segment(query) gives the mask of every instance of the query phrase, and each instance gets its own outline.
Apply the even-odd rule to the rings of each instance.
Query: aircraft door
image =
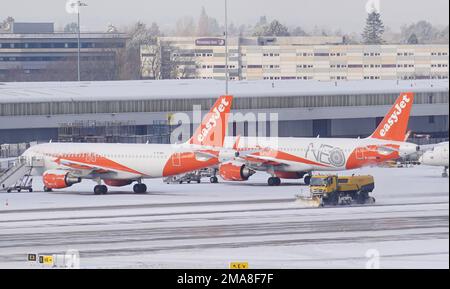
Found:
[[[181,154],[182,153],[178,152],[174,154],[172,158],[172,165],[175,167],[180,167],[181,165]]]

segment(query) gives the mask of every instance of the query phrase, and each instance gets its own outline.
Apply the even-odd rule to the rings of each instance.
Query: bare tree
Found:
[[[414,23],[408,26],[401,26],[401,43],[408,43],[408,42],[412,36],[412,40],[422,44],[438,43],[440,36],[440,31],[429,22],[425,21],[419,21],[416,23]]]
[[[169,43],[165,43],[161,48],[161,78],[166,79],[189,79],[196,78],[198,74],[197,71],[197,62],[194,53],[183,51],[181,52],[178,48],[174,46]]]
[[[160,33],[159,28],[156,23],[153,23],[151,27],[147,28],[146,24],[141,22],[137,22],[128,32],[130,38],[127,43],[126,48],[123,52],[119,54],[117,62],[119,66],[118,78],[123,80],[134,79],[140,79],[142,76],[141,49],[142,46],[150,46],[155,44],[157,40],[158,33]]]
[[[144,77],[154,79],[162,79],[161,65],[162,67],[161,52],[161,46],[158,42],[157,44],[144,46],[141,48],[142,58],[141,69],[141,73]]]
[[[9,16],[7,18],[0,23],[0,28],[1,30],[10,31],[13,23],[15,22],[15,19],[13,17]]]
[[[252,36],[290,36],[290,34],[287,27],[282,24],[277,20],[273,20],[270,24],[264,24],[262,23],[266,23],[267,19],[263,16],[256,25]]]

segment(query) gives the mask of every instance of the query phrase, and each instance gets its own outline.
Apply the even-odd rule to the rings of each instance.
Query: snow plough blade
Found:
[[[322,206],[322,201],[320,197],[307,197],[298,195],[295,202],[301,206],[301,207],[308,208],[317,208]]]

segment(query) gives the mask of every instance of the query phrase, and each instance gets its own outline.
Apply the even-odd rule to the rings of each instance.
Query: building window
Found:
[[[429,124],[434,124],[435,122],[435,117],[433,116],[429,116],[428,119]]]
[[[258,68],[262,68],[262,65],[248,65],[247,68],[249,69],[253,69],[251,68],[255,69]]]

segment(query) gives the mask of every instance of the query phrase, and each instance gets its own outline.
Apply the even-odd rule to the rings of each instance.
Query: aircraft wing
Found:
[[[85,175],[91,174],[95,173],[96,174],[119,173],[128,173],[136,175],[145,175],[140,172],[134,170],[126,166],[121,164],[102,156],[97,155],[88,157],[85,155],[72,155],[74,156],[60,157],[56,157],[54,162],[60,165],[77,172],[76,174]]]
[[[116,173],[120,170],[115,169],[107,168],[91,164],[85,164],[83,163],[70,160],[64,160],[60,159],[55,161],[57,162],[57,163],[68,168],[80,171],[83,171],[84,174],[96,173],[101,174],[112,173]]]
[[[251,166],[253,165],[262,166],[260,165],[271,166],[286,166],[290,164],[286,163],[285,163],[281,161],[274,157],[266,156],[251,155],[247,155],[239,158],[240,160],[245,162]]]
[[[311,170],[314,166],[325,167],[329,166],[321,163],[320,163],[292,154],[287,153],[282,151],[266,149],[265,150],[250,154],[242,158],[250,167],[257,166],[270,166],[275,167],[290,166],[295,168],[296,170],[303,171]]]
[[[200,160],[201,161],[207,161],[213,158],[218,158],[218,154],[220,153],[213,151],[208,151],[202,150],[204,151],[194,151],[194,152],[196,159]]]

